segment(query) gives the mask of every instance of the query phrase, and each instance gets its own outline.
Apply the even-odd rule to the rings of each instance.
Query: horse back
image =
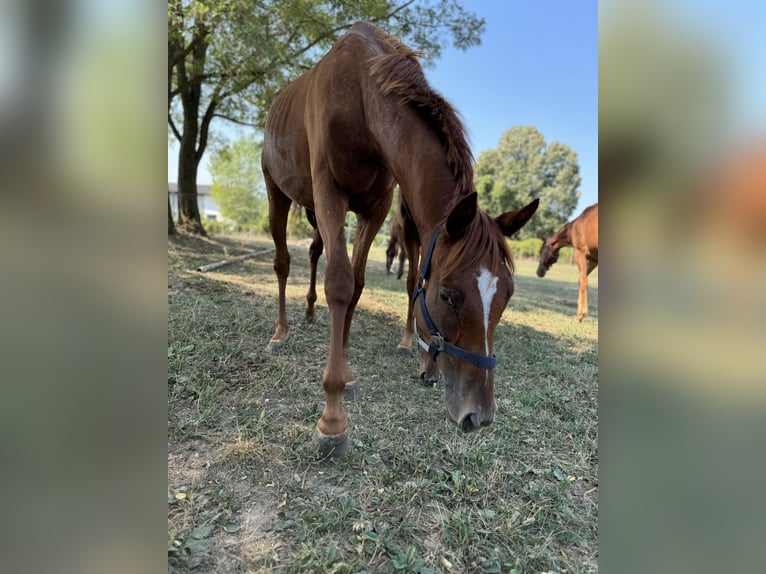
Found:
[[[311,177],[309,146],[303,118],[310,79],[309,75],[302,75],[277,93],[270,107],[265,126],[262,156],[262,170],[269,175],[281,192],[305,207],[314,210]]]
[[[598,203],[585,209],[583,213],[572,223],[571,234],[572,245],[576,248],[585,250],[590,258],[598,262]]]
[[[275,98],[270,109],[264,135],[264,167],[284,193],[303,205],[313,207],[311,180],[321,170],[328,170],[339,189],[349,197],[351,205],[363,203],[353,197],[369,190],[384,171],[375,137],[369,128],[368,121],[376,121],[375,111],[371,119],[366,107],[374,99],[379,97],[374,82],[369,75],[368,60],[384,52],[384,48],[363,25],[356,24],[350,33],[341,38],[325,56],[310,70],[282,90]]]

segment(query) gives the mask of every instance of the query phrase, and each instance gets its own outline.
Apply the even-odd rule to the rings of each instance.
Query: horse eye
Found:
[[[440,298],[444,304],[451,308],[456,307],[455,302],[457,298],[456,294],[451,291],[444,289],[440,289]]]

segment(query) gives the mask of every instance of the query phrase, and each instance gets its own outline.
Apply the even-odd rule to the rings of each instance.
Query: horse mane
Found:
[[[476,268],[485,257],[489,254],[490,266],[489,271],[496,275],[499,265],[504,264],[510,272],[514,273],[514,266],[510,250],[503,234],[500,228],[492,217],[479,209],[476,215],[462,237],[455,242],[440,265],[444,278],[464,269]]]
[[[369,27],[386,53],[370,58],[369,63],[370,75],[374,77],[382,93],[386,95],[393,94],[399,96],[401,105],[409,105],[438,135],[445,149],[448,163],[456,180],[456,192],[446,210],[447,214],[459,200],[474,189],[473,156],[467,141],[465,127],[452,106],[428,84],[420,64],[417,59],[420,54],[407,46],[398,38],[387,34],[378,28]],[[463,237],[456,241],[441,266],[445,278],[458,270],[476,267],[489,253],[491,272],[496,273],[499,265],[504,264],[512,273],[514,269],[511,254],[504,236],[494,219],[479,209],[477,215],[468,227]]]
[[[431,88],[426,79],[421,66],[417,59],[421,54],[408,47],[399,39],[384,32],[377,28],[370,26],[375,37],[387,53],[372,57],[369,61],[369,73],[375,80],[384,95],[394,94],[401,97],[399,101],[402,105],[409,105],[438,135],[445,149],[448,163],[457,182],[458,198],[473,190],[473,156],[467,141],[465,128],[453,107],[437,92]]]

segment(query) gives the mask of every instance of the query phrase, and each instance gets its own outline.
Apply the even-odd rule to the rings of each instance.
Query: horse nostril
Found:
[[[469,413],[464,417],[460,423],[460,427],[463,432],[468,432],[476,430],[483,426],[489,426],[492,422],[492,418],[480,421],[478,413]]]
[[[475,413],[470,413],[464,417],[460,424],[460,427],[463,432],[468,432],[475,429],[479,428],[478,417]]]

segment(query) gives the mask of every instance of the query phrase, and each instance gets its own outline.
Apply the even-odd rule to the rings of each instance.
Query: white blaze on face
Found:
[[[483,310],[485,345],[485,354],[489,356],[488,339],[488,329],[489,315],[493,298],[497,290],[497,284],[498,278],[485,268],[481,268],[480,274],[477,278],[477,282],[480,296],[482,302]]]

